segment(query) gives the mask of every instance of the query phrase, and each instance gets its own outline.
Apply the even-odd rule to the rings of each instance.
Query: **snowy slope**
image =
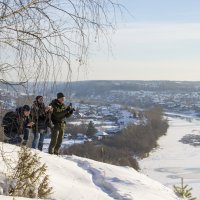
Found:
[[[171,190],[159,183],[137,172],[133,169],[128,167],[121,167],[98,162],[92,160],[81,158],[74,156],[70,156],[60,157],[52,155],[47,154],[42,152],[38,152],[43,161],[48,165],[48,173],[50,176],[50,180],[54,190],[52,197],[52,199],[59,200],[109,200],[113,199],[124,200],[176,200],[178,199]],[[7,152],[7,157],[14,159],[16,156],[16,152],[18,149],[18,147],[6,144],[0,143],[0,145]],[[0,172],[5,170],[2,160],[0,160]],[[11,200],[11,197],[0,196],[0,200]],[[24,200],[24,198],[16,198],[16,200]]]

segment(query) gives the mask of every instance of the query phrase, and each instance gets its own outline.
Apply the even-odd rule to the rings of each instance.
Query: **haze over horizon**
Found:
[[[200,81],[200,58],[199,54],[200,50],[200,14],[199,9],[200,5],[200,1],[196,0],[116,0],[127,8],[128,12],[124,10],[122,16],[117,13],[117,28],[113,35],[108,34],[108,44],[105,39],[100,38],[99,43],[91,40],[91,45],[89,49],[88,62],[86,66],[80,67],[80,63],[76,56],[71,59],[72,74],[70,78],[68,75],[68,66],[60,61],[55,61],[56,65],[42,75],[38,81],[63,81],[106,80],[158,80],[181,81]],[[28,67],[32,65],[31,61],[28,65],[26,75],[14,69],[10,70],[8,74],[3,74],[3,78],[7,81],[21,82],[34,81],[35,75]],[[2,47],[0,57],[11,60],[15,58],[5,50]],[[69,46],[73,51],[75,47]]]
[[[132,0],[121,0],[121,3],[128,8],[132,16],[128,15],[128,14],[124,16],[126,22],[120,22],[118,29],[112,39],[112,53],[108,54],[103,44],[103,48],[99,50],[94,48],[90,51],[89,64],[86,71],[82,69],[79,74],[75,73],[73,75],[72,80],[155,80],[193,81],[200,80],[199,76],[200,72],[200,59],[199,55],[200,49],[200,14],[198,10],[200,6],[200,1],[194,0],[189,2],[186,0],[175,0],[171,1],[163,0]]]

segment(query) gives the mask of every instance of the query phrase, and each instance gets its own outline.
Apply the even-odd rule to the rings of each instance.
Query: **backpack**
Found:
[[[4,133],[7,137],[12,138],[13,138],[14,134],[18,133],[17,132],[16,121],[16,113],[14,111],[11,111],[7,112],[4,116],[2,120],[2,125],[4,128]]]
[[[13,123],[13,119],[15,116],[15,112],[14,111],[10,111],[8,112],[4,115],[4,116],[2,120],[2,125],[3,127],[8,126],[9,126]]]

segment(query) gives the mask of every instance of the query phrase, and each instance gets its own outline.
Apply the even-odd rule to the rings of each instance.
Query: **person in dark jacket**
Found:
[[[27,105],[25,105],[22,107],[17,108],[15,112],[10,112],[4,117],[3,122],[4,131],[5,135],[9,138],[6,142],[10,143],[11,144],[18,144],[22,143],[25,146],[28,140],[29,132],[28,128],[31,128],[34,123],[30,121],[29,117],[30,113],[30,107]],[[21,135],[23,135],[23,142],[22,140]]]
[[[37,96],[31,108],[31,116],[34,123],[33,130],[34,138],[32,142],[32,148],[36,149],[37,147],[42,152],[44,139],[47,132],[47,127],[49,124],[49,114],[51,107],[45,107],[45,105],[43,102],[43,96]]]
[[[50,154],[54,154],[58,155],[59,154],[59,150],[61,146],[64,135],[65,123],[65,118],[66,118],[70,117],[73,113],[74,110],[71,105],[66,107],[64,103],[65,99],[65,97],[62,92],[57,94],[57,99],[53,100],[50,105],[52,106],[53,110],[51,117],[52,122],[54,126],[53,127],[51,133],[51,141],[49,146],[49,150],[48,150]]]

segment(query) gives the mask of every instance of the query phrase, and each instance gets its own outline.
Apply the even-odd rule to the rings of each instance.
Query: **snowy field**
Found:
[[[128,167],[121,167],[98,162],[92,160],[81,158],[74,156],[70,156],[60,157],[35,150],[32,151],[37,151],[42,159],[42,161],[46,163],[48,167],[48,173],[50,176],[51,185],[52,185],[54,189],[54,193],[52,194],[51,199],[58,200],[110,200],[114,199],[119,200],[176,200],[178,199],[172,191],[172,190],[153,180],[149,178],[144,175],[137,172],[133,169]],[[7,153],[6,154],[7,158],[11,158],[15,162],[16,156],[16,152],[18,151],[18,147],[12,145],[0,143],[0,147],[4,149]],[[5,167],[3,164],[1,156],[0,158],[0,172],[5,172]],[[13,198],[11,197],[0,196],[0,200],[13,200]],[[15,198],[15,200],[26,200],[23,198]]]
[[[193,188],[193,195],[199,199],[200,199],[200,147],[195,147],[188,144],[184,144],[178,141],[183,137],[188,134],[199,134],[200,128],[200,121],[198,118],[188,117],[186,119],[184,115],[181,115],[178,119],[176,115],[173,117],[169,117],[170,122],[170,126],[168,130],[167,135],[160,138],[159,143],[160,147],[151,153],[150,157],[144,159],[139,162],[143,173],[156,180],[171,188],[175,185],[180,185],[181,177],[183,177],[186,184]]]
[[[73,145],[76,144],[82,144],[86,141],[88,140],[82,140],[74,139],[76,140],[70,139],[70,140],[66,138],[64,138],[61,146],[63,148],[68,148]],[[49,145],[51,140],[50,138],[46,138],[44,141],[43,150],[43,152],[47,153],[48,151]]]

